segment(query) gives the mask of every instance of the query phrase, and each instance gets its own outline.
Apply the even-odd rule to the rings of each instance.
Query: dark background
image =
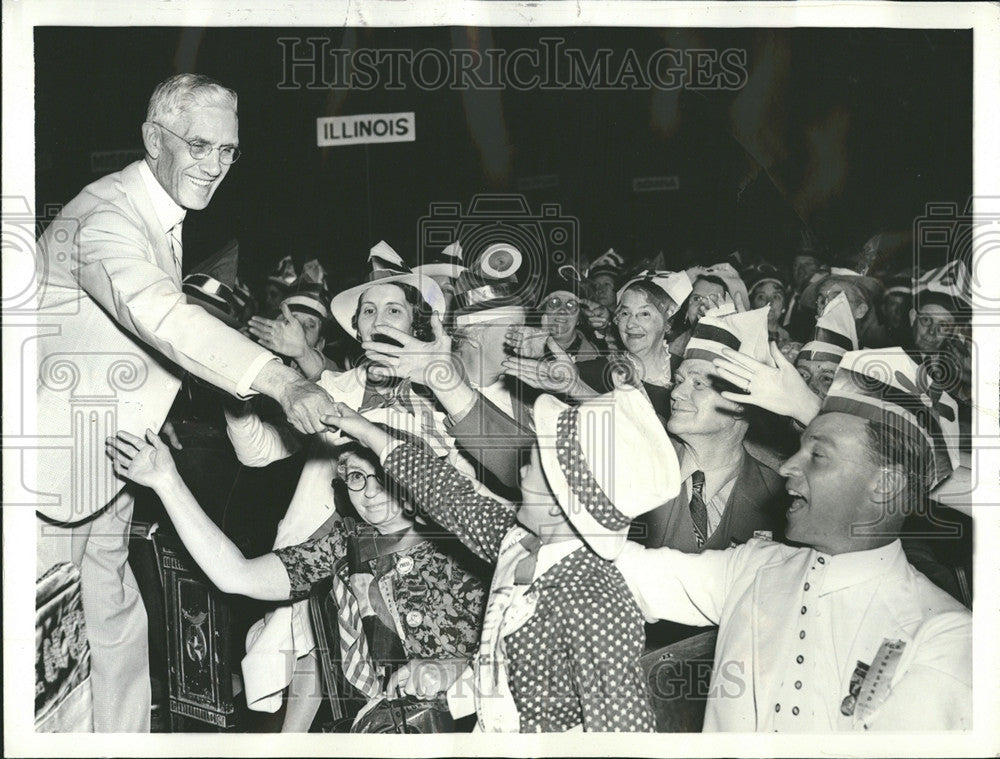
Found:
[[[241,157],[205,212],[190,214],[185,225],[185,270],[189,270],[232,237],[239,238],[243,278],[255,285],[278,259],[289,253],[299,262],[318,256],[336,280],[361,274],[371,245],[384,238],[410,262],[417,257],[417,221],[435,201],[467,202],[478,192],[517,192],[524,177],[557,174],[558,187],[523,191],[535,213],[542,203],[557,203],[580,222],[580,251],[591,259],[612,246],[633,260],[663,251],[672,269],[695,259],[707,264],[738,248],[750,259],[763,256],[780,263],[792,256],[803,229],[832,251],[855,248],[877,231],[894,233],[892,269],[911,260],[910,231],[928,202],[952,202],[963,208],[972,190],[972,32],[967,30],[811,29],[500,28],[318,29],[39,28],[35,30],[36,100],[36,207],[65,203],[102,172],[92,172],[90,152],[141,148],[140,127],[154,84],[176,72],[192,70],[215,77],[240,93]],[[740,91],[576,90],[426,91],[406,81],[403,90],[279,89],[285,71],[280,37],[325,37],[333,48],[541,48],[539,38],[556,36],[590,56],[599,48],[636,51],[641,62],[659,48],[746,49],[749,78]],[[316,119],[322,116],[415,111],[416,142],[328,148],[316,147]],[[677,175],[677,191],[635,193],[633,177]]]

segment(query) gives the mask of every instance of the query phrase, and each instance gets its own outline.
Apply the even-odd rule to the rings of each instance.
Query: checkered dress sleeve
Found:
[[[278,549],[274,551],[285,567],[289,579],[291,600],[308,596],[313,584],[333,574],[336,562],[346,556],[346,546],[345,535],[341,529],[335,528],[328,533],[293,546]]]
[[[408,491],[409,498],[420,514],[425,514],[453,533],[471,550],[482,558],[492,563],[497,560],[501,542],[515,522],[515,513],[502,503],[476,492],[471,481],[447,462],[408,443],[397,446],[386,458],[384,465],[385,472]]]

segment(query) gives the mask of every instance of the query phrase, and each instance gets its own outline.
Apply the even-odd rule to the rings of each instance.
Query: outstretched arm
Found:
[[[262,600],[284,600],[289,598],[290,588],[288,575],[282,563],[274,553],[248,560],[203,511],[178,473],[169,449],[151,430],[146,430],[146,440],[122,431],[106,440],[107,451],[119,476],[153,489],[161,499],[184,545],[207,576],[222,592],[240,594]]]

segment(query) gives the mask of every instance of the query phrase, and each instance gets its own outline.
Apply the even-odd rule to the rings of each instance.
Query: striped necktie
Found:
[[[705,474],[700,470],[695,470],[691,476],[691,487],[692,493],[689,506],[693,524],[696,541],[699,549],[703,546],[707,539],[708,523],[707,507],[704,500]]]

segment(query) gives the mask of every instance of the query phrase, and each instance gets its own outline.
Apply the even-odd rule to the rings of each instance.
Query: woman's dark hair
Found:
[[[378,456],[368,448],[353,440],[334,447],[331,455],[336,463],[336,474],[333,482],[336,510],[343,516],[349,516],[357,520],[363,521],[351,502],[346,482],[346,456],[354,455],[370,464],[378,482],[383,489],[400,504],[406,516],[413,517],[415,512],[410,504],[402,487],[394,480],[387,478]]]
[[[388,284],[394,285],[402,291],[405,302],[412,307],[412,317],[411,334],[418,339],[427,342],[433,341],[433,331],[431,324],[432,309],[417,288],[409,283],[399,282],[389,282]],[[359,296],[355,312],[351,321],[352,328],[356,331],[361,304],[361,297]],[[380,284],[376,281],[372,285]]]

